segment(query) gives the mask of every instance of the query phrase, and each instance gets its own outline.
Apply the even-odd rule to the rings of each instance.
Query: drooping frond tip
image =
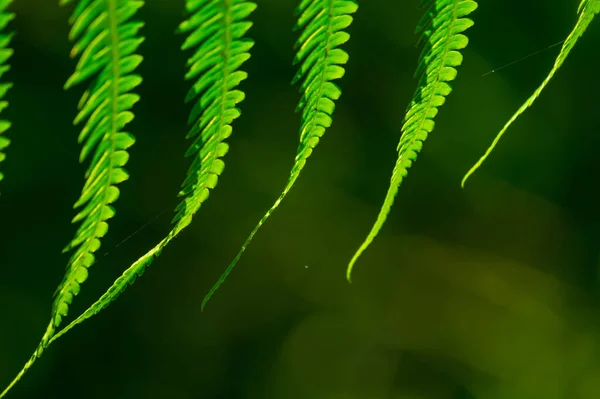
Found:
[[[466,173],[461,182],[463,189],[467,180],[484,162],[494,149],[504,134],[515,121],[521,115],[534,103],[562,65],[579,39],[585,32],[596,14],[600,13],[600,0],[583,0],[578,7],[579,16],[577,22],[565,41],[555,61],[552,69],[542,83],[509,120],[495,138],[492,143],[483,155],[470,170]]]
[[[7,92],[12,86],[12,84],[4,81],[2,77],[11,67],[6,63],[13,53],[12,49],[8,47],[13,34],[5,32],[8,23],[15,17],[14,13],[7,12],[6,10],[13,0],[0,0],[0,113],[8,106],[8,102],[4,98]],[[3,152],[10,143],[9,139],[2,135],[10,128],[11,124],[8,120],[0,119],[0,163],[4,160],[6,155]],[[0,169],[0,181],[2,181],[4,176]]]
[[[389,187],[382,206],[375,223],[365,240],[356,252],[348,265],[346,278],[350,283],[353,266],[359,257],[375,238],[385,222],[393,204],[399,188],[410,167],[417,157],[428,134],[432,132],[435,126],[434,119],[452,89],[449,83],[457,77],[457,67],[461,65],[463,57],[459,51],[468,46],[468,38],[463,33],[474,24],[467,16],[477,9],[477,2],[470,0],[427,0],[422,3],[426,11],[417,28],[420,33],[420,43],[426,43],[419,60],[416,75],[419,79],[417,89],[405,115],[401,138],[397,148],[398,158],[394,167]]]
[[[132,135],[121,130],[134,118],[130,110],[140,97],[129,92],[141,83],[141,77],[132,73],[143,60],[135,52],[144,39],[137,35],[144,23],[129,21],[143,4],[141,0],[78,0],[70,20],[71,26],[69,37],[75,43],[71,52],[71,57],[80,57],[74,72],[65,85],[65,89],[92,79],[78,104],[79,112],[74,121],[75,125],[85,121],[78,140],[82,145],[80,161],[91,158],[81,195],[74,207],[80,209],[72,223],[81,222],[74,238],[63,251],[73,251],[68,264],[66,274],[56,291],[49,325],[36,351],[11,386],[16,382],[48,346],[63,318],[67,315],[71,304],[88,275],[88,269],[94,262],[94,254],[100,247],[100,240],[108,230],[107,220],[113,217],[115,212],[111,205],[119,196],[119,190],[116,185],[128,179],[128,174],[123,168],[129,156],[126,150],[136,141]],[[61,4],[72,3],[76,0],[61,0]]]
[[[288,180],[285,187],[278,198],[253,229],[236,256],[202,301],[202,310],[233,269],[257,232],[278,206],[291,189],[326,129],[331,126],[336,100],[341,96],[341,89],[332,81],[342,78],[345,72],[343,67],[348,61],[348,54],[339,47],[351,38],[344,30],[350,26],[353,19],[351,15],[357,11],[358,5],[354,0],[302,0],[296,11],[298,18],[296,29],[303,29],[296,45],[297,53],[293,63],[301,65],[293,80],[293,84],[302,80],[300,91],[302,95],[297,109],[302,111],[299,146]]]

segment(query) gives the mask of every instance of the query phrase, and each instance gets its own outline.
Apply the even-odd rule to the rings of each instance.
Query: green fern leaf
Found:
[[[579,18],[575,26],[565,41],[556,59],[552,69],[542,83],[510,119],[501,130],[485,153],[471,169],[464,175],[461,185],[463,188],[468,178],[483,164],[483,163],[491,153],[509,127],[515,122],[517,118],[525,112],[537,99],[564,62],[580,37],[584,34],[596,14],[600,13],[600,0],[583,0],[578,7]]]
[[[62,318],[67,315],[69,306],[88,275],[87,269],[94,263],[94,253],[100,248],[100,240],[108,230],[107,220],[113,217],[115,212],[111,205],[118,199],[120,193],[116,185],[128,179],[128,174],[123,168],[129,157],[127,150],[136,141],[132,135],[121,130],[135,117],[129,110],[139,100],[139,96],[129,92],[141,83],[141,76],[132,73],[142,61],[142,57],[135,52],[144,39],[137,34],[144,24],[140,22],[128,22],[144,2],[137,0],[80,0],[71,19],[72,27],[69,38],[76,42],[71,53],[73,57],[80,57],[75,71],[65,84],[65,90],[92,78],[92,83],[81,99],[78,114],[73,122],[77,124],[86,121],[78,139],[81,144],[80,163],[92,156],[86,175],[86,181],[79,199],[73,207],[81,209],[73,219],[73,223],[81,222],[75,237],[62,252],[73,251],[65,278],[57,290],[53,313],[55,327],[61,324]],[[73,1],[63,0],[62,5]]]
[[[180,32],[190,33],[182,48],[197,48],[194,54],[188,61],[189,70],[186,77],[197,80],[187,96],[187,100],[197,99],[189,120],[194,123],[187,137],[195,139],[186,155],[195,157],[179,194],[183,199],[178,207],[173,221],[175,225],[166,237],[125,271],[102,296],[81,315],[53,337],[52,342],[62,336],[72,328],[106,308],[140,276],[169,243],[186,227],[190,224],[194,215],[209,195],[209,190],[214,188],[224,167],[222,159],[228,148],[224,140],[232,133],[231,122],[240,115],[240,111],[234,106],[244,99],[244,93],[235,89],[247,76],[246,72],[240,71],[240,67],[250,56],[249,51],[253,45],[253,41],[243,37],[253,24],[245,19],[257,8],[255,3],[242,0],[187,0],[186,7],[190,17],[180,25]]]
[[[300,89],[302,96],[297,109],[302,111],[300,134],[300,141],[295,159],[286,185],[279,197],[254,228],[236,256],[203,300],[202,310],[230,273],[257,232],[278,206],[294,185],[312,152],[331,123],[335,106],[334,101],[340,98],[341,90],[332,81],[343,77],[345,71],[342,66],[348,62],[348,54],[338,47],[348,41],[351,36],[343,30],[349,27],[353,19],[351,15],[357,11],[358,5],[354,0],[302,0],[296,11],[299,18],[295,29],[304,29],[296,45],[297,51],[294,64],[302,63],[293,80],[293,84],[303,79]]]
[[[12,56],[13,50],[8,47],[12,38],[12,34],[6,33],[4,31],[9,22],[16,16],[12,13],[6,12],[6,8],[12,3],[12,0],[0,0],[0,77],[10,69],[10,67],[7,63],[8,59]],[[4,119],[0,119],[0,163],[4,160],[6,156],[3,152],[10,143],[9,139],[1,135],[4,133],[10,128],[11,124],[10,122]],[[8,90],[12,87],[11,83],[2,82],[0,85],[0,112],[8,106],[8,102],[3,100]],[[4,177],[3,173],[0,170],[0,181],[2,181]]]
[[[217,185],[219,175],[224,171],[224,162],[220,159],[228,152],[228,145],[225,141],[232,133],[231,123],[242,114],[236,105],[245,99],[245,95],[242,91],[234,89],[248,76],[246,72],[239,70],[240,66],[251,57],[249,51],[255,43],[244,36],[251,26],[251,22],[244,20],[256,9],[256,3],[244,0],[197,0],[187,2],[188,12],[193,14],[180,25],[180,31],[190,33],[181,49],[197,48],[196,52],[188,61],[189,70],[186,79],[197,79],[187,96],[186,101],[197,99],[189,119],[193,126],[187,137],[195,139],[185,156],[195,156],[179,195],[184,198],[176,209],[176,215],[173,221],[176,225],[175,229],[177,233],[190,224],[193,216],[208,197],[209,191]]]
[[[465,175],[462,180],[461,185],[463,188],[467,180],[484,162],[494,149],[504,134],[515,121],[521,115],[534,103],[562,65],[579,39],[585,32],[596,14],[600,13],[600,0],[583,0],[580,4],[578,8],[579,17],[575,26],[566,39],[556,59],[553,67],[542,83],[517,111],[509,120],[495,138],[490,146],[485,153]]]
[[[132,73],[143,59],[140,55],[134,54],[144,38],[136,36],[144,23],[128,22],[142,5],[144,1],[134,0],[79,0],[70,20],[72,26],[69,36],[75,44],[70,55],[79,58],[75,71],[65,84],[65,89],[92,79],[90,86],[82,96],[74,123],[85,122],[78,140],[82,145],[80,162],[92,157],[85,177],[86,181],[80,197],[74,207],[81,209],[72,221],[81,223],[74,238],[63,251],[74,251],[69,261],[64,279],[57,289],[52,309],[51,321],[36,351],[11,386],[15,383],[42,353],[67,314],[74,297],[79,293],[82,283],[88,278],[88,268],[94,264],[94,253],[100,248],[100,240],[108,230],[107,220],[113,217],[116,212],[110,205],[116,201],[120,192],[116,185],[128,179],[128,173],[122,168],[128,161],[127,149],[136,141],[131,134],[121,131],[134,117],[130,110],[140,97],[129,92],[141,83],[141,77]],[[61,0],[61,5],[73,2],[73,0]]]
[[[434,119],[452,89],[449,83],[457,77],[457,67],[461,65],[463,57],[459,51],[468,45],[468,37],[461,34],[473,25],[473,21],[467,18],[477,7],[477,2],[470,0],[426,0],[422,3],[427,9],[417,28],[417,32],[421,32],[420,42],[426,43],[418,63],[416,74],[419,78],[418,87],[405,116],[401,138],[397,148],[398,156],[392,175],[390,185],[376,221],[370,232],[349,263],[347,270],[347,280],[351,282],[351,272],[356,261],[380,231],[391,209],[401,183],[422,147],[424,141],[434,128]]]

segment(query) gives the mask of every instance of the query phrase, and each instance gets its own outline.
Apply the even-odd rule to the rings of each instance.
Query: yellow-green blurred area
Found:
[[[233,132],[221,181],[186,232],[170,246],[117,302],[52,345],[8,398],[347,399],[597,399],[600,395],[600,344],[598,278],[600,230],[598,182],[600,175],[600,75],[600,21],[595,21],[537,103],[509,130],[494,153],[462,190],[459,181],[511,115],[546,76],[560,47],[554,47],[508,66],[503,66],[563,40],[575,23],[578,0],[558,1],[526,0],[480,1],[463,66],[419,158],[410,170],[383,231],[355,267],[352,285],[345,282],[345,266],[373,224],[391,176],[404,112],[416,87],[413,76],[419,52],[413,31],[421,15],[419,1],[361,0],[346,50],[351,54],[332,125],[316,148],[296,186],[255,239],[228,280],[201,314],[200,302],[285,184],[298,142],[299,114],[293,113],[300,96],[292,85],[295,0],[259,0],[249,35],[257,42],[245,68],[251,76],[240,86],[247,94]],[[57,0],[15,0],[12,70],[5,76],[14,83],[4,115],[13,122],[0,193],[0,385],[7,385],[34,350],[48,322],[54,290],[61,280],[69,256],[60,253],[75,232],[72,207],[81,189],[86,166],[78,163],[77,127],[71,125],[83,86],[65,92],[61,89],[74,67],[67,38],[70,7],[59,8]],[[168,233],[179,187],[191,161],[184,158],[189,104],[182,102],[191,83],[184,81],[186,54],[178,50],[184,38],[173,32],[185,16],[183,0],[148,0],[137,18],[145,21],[140,103],[134,107],[136,118],[128,129],[137,137],[127,168],[132,178],[120,186],[122,194],[95,264],[69,315],[79,315],[131,264]]]

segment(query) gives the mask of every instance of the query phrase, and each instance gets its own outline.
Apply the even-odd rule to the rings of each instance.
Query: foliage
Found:
[[[194,103],[188,120],[192,127],[186,137],[193,140],[185,156],[193,158],[181,188],[171,231],[157,244],[130,266],[95,303],[63,329],[59,330],[93,263],[102,239],[108,231],[108,221],[116,214],[113,206],[119,196],[117,185],[130,178],[124,167],[129,157],[127,150],[135,141],[134,135],[123,130],[134,117],[133,106],[141,98],[131,91],[143,82],[136,70],[142,61],[138,49],[144,39],[138,35],[144,24],[133,20],[144,1],[136,0],[60,0],[63,5],[74,3],[69,39],[74,42],[71,56],[79,58],[74,72],[65,84],[65,89],[88,81],[88,86],[81,98],[74,123],[83,125],[78,140],[81,145],[80,162],[89,162],[73,223],[80,223],[77,232],[64,251],[72,252],[64,278],[56,291],[49,324],[36,350],[14,380],[0,395],[4,397],[49,345],[76,325],[98,313],[112,303],[191,222],[194,216],[216,185],[225,165],[223,159],[229,148],[226,141],[232,134],[232,122],[242,114],[237,107],[246,96],[238,87],[249,75],[240,68],[249,58],[254,42],[246,36],[252,25],[250,17],[256,6],[255,2],[243,0],[185,0],[186,18],[180,25],[178,32],[187,35],[181,50],[193,50],[185,77],[193,82],[185,101]],[[295,64],[300,65],[292,83],[300,82],[301,95],[297,110],[301,112],[299,142],[288,180],[281,194],[252,231],[234,259],[204,299],[202,308],[228,276],[257,232],[291,190],[313,151],[332,123],[336,100],[341,97],[341,89],[333,82],[343,77],[350,56],[340,47],[350,39],[348,32],[358,8],[355,0],[301,0],[297,8],[297,29],[301,30],[296,46]],[[392,207],[400,185],[435,125],[434,118],[452,90],[450,84],[457,76],[457,69],[463,62],[461,51],[467,46],[469,40],[465,33],[473,24],[470,15],[478,6],[474,0],[427,0],[422,2],[425,14],[416,28],[424,48],[417,64],[417,88],[405,114],[396,161],[387,193],[375,224],[348,265],[347,278],[349,282],[354,263],[380,231]],[[579,7],[579,20],[566,40],[548,77],[503,128],[486,154],[467,175],[465,179],[481,164],[510,125],[532,104],[565,61],[577,41],[600,11],[600,0],[583,0]],[[0,78],[8,69],[10,33],[5,33],[8,23],[15,15],[5,11],[12,0],[0,0]],[[0,112],[8,104],[3,99],[11,84],[1,83],[0,88]],[[11,123],[0,119],[0,134],[4,133]],[[4,136],[0,136],[0,152],[10,143]]]

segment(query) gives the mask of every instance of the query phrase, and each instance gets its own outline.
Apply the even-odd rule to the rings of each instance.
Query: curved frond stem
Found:
[[[468,37],[461,34],[473,25],[473,21],[466,17],[477,9],[477,2],[470,0],[424,0],[423,4],[426,8],[426,13],[418,25],[417,32],[421,32],[420,41],[425,43],[425,47],[420,57],[415,75],[420,77],[416,92],[404,118],[401,137],[397,148],[398,156],[384,201],[373,227],[348,264],[346,278],[350,283],[353,268],[357,260],[371,243],[383,226],[392,207],[399,188],[410,167],[417,157],[429,133],[433,131],[435,125],[434,119],[452,89],[449,83],[455,79],[458,73],[456,68],[462,64],[463,56],[459,51],[468,46]]]
[[[343,67],[348,61],[348,54],[339,47],[351,38],[345,30],[351,25],[353,19],[351,15],[357,11],[359,5],[353,0],[302,0],[296,10],[298,17],[296,28],[303,30],[296,44],[297,53],[293,64],[301,64],[299,69],[292,82],[302,81],[300,88],[302,96],[297,109],[302,111],[300,137],[297,153],[285,187],[277,199],[256,225],[233,260],[204,298],[201,306],[202,310],[231,272],[258,231],[277,208],[290,191],[327,128],[331,126],[335,103],[341,95],[341,91],[332,81],[342,78],[345,72]]]
[[[13,0],[0,0],[0,79],[10,69],[10,65],[7,62],[14,52],[9,46],[11,40],[13,35],[5,32],[6,27],[11,20],[15,17],[15,13],[7,12],[6,10]],[[11,124],[8,120],[0,119],[0,163],[3,162],[6,156],[3,151],[9,146],[10,140],[5,136],[2,135],[10,128]],[[4,82],[3,79],[0,83],[0,113],[8,106],[8,101],[4,100],[4,98],[8,90],[12,87],[12,83]],[[0,171],[0,181],[4,179],[4,174]]]
[[[404,176],[399,175],[400,172],[398,167],[395,167],[393,173],[390,186],[388,188],[383,204],[382,208],[379,213],[375,222],[366,238],[354,254],[347,267],[346,276],[348,283],[352,282],[351,276],[354,266],[358,259],[369,246],[377,235],[385,222],[388,214],[384,212],[385,209],[391,209],[401,183]]]
[[[481,158],[475,163],[465,175],[461,182],[461,187],[464,187],[467,180],[483,163],[487,159],[509,127],[533,104],[560,68],[579,39],[585,32],[596,14],[600,13],[600,0],[583,0],[580,4],[578,10],[579,16],[575,26],[566,39],[554,63],[553,67],[541,84],[509,120],[495,138],[492,143]]]
[[[276,209],[291,189],[299,175],[299,173],[291,176],[286,186],[278,198],[257,224],[252,231],[234,259],[227,268],[203,299],[201,306],[201,311],[203,311],[205,307],[215,293],[224,282],[235,266],[250,243],[257,232]]]

